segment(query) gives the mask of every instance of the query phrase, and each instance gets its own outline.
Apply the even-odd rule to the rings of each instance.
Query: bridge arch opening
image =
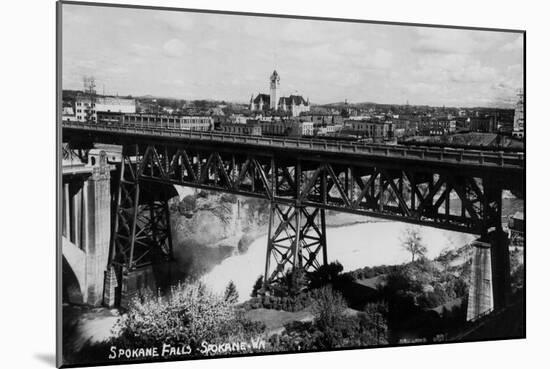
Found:
[[[75,273],[66,259],[63,255],[62,262],[62,299],[63,303],[82,304],[84,301],[82,290]]]

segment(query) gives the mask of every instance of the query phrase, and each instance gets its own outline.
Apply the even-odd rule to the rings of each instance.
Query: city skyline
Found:
[[[206,99],[247,102],[251,95],[268,91],[268,77],[275,68],[281,76],[281,92],[286,95],[297,92],[315,104],[323,104],[347,100],[352,103],[369,101],[380,103],[443,106],[470,107],[478,106],[512,107],[516,100],[516,91],[523,86],[523,34],[519,33],[360,23],[351,23],[224,14],[216,14],[66,5],[63,16],[63,89],[82,89],[82,76],[94,75],[98,83],[97,89],[109,94],[132,95],[148,95],[186,99]]]

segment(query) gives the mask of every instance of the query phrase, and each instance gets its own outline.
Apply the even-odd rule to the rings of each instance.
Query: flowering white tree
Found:
[[[202,341],[217,342],[233,339],[248,337],[252,334],[257,334],[264,330],[249,323],[237,314],[230,301],[207,290],[203,284],[198,283],[180,284],[172,288],[167,296],[157,296],[151,295],[133,299],[126,316],[119,321],[121,338],[131,345],[137,345],[156,344],[160,342],[175,344],[186,342],[196,346]]]

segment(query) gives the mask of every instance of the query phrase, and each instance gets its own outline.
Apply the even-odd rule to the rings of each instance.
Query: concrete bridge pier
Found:
[[[509,244],[508,235],[501,230],[495,230],[487,235],[476,240],[472,244],[473,250],[467,313],[467,321],[473,321],[490,312],[496,310],[503,308],[507,304],[510,290],[510,276],[509,253],[508,246]]]
[[[88,303],[95,305],[99,305],[103,302],[104,276],[108,262],[111,231],[111,204],[110,181],[110,169],[106,162],[106,158],[102,157],[98,166],[94,167],[92,175],[87,182],[87,210],[83,212],[87,218],[87,230],[89,241],[86,251],[87,257],[87,263],[86,267],[87,277],[87,285]]]
[[[83,303],[97,306],[102,304],[103,300],[104,276],[108,261],[111,224],[110,166],[106,162],[105,152],[98,159],[94,165],[72,163],[63,167],[63,205],[62,224],[63,252],[65,272],[75,276],[73,283],[79,287],[71,286],[72,291],[79,290],[78,298],[74,292],[68,297],[70,302]]]

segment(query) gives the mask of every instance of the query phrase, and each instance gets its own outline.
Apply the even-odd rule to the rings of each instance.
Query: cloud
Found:
[[[435,82],[439,81],[463,84],[467,83],[472,84],[490,84],[500,82],[507,74],[506,69],[488,62],[483,62],[479,59],[474,58],[469,55],[459,54],[448,54],[440,57],[432,56],[433,57],[426,56],[419,59],[418,68],[414,72],[418,77],[422,77],[425,80]],[[516,67],[511,70],[511,74],[517,74],[518,70]]]
[[[81,75],[93,75],[111,90],[123,93],[169,95],[191,98],[220,98],[238,101],[247,100],[251,93],[267,90],[269,75],[275,67],[281,75],[281,88],[286,95],[296,89],[315,102],[337,101],[347,98],[355,101],[404,102],[408,98],[411,102],[438,105],[479,105],[486,101],[502,100],[523,83],[522,34],[506,32],[494,32],[421,27],[337,22],[328,22],[245,16],[120,9],[101,7],[67,6],[68,12],[64,14],[63,51],[63,86],[69,88],[82,88]],[[181,81],[173,81],[175,75]]]
[[[412,50],[418,52],[430,54],[444,54],[469,53],[479,48],[478,42],[473,35],[471,31],[464,30],[446,29],[422,28],[417,28],[416,33],[418,37],[416,43],[413,45]]]
[[[520,35],[512,41],[507,43],[502,46],[501,50],[506,52],[513,51],[523,51],[523,35]]]
[[[203,42],[199,45],[205,49],[214,51],[219,50],[220,50],[220,44],[219,40],[215,39],[208,39]]]
[[[391,67],[393,59],[393,54],[387,50],[378,48],[380,49],[376,49],[374,53],[366,55],[363,60],[364,62],[364,66],[371,69],[388,69]]]
[[[63,5],[63,11],[62,16],[63,28],[65,29],[72,26],[87,26],[92,24],[92,20],[88,14],[82,12],[78,6],[74,5]]]
[[[138,44],[140,43],[135,43],[131,45],[130,44],[129,53],[132,55],[142,57],[152,56],[152,55],[155,50],[154,48],[148,45]]]
[[[187,50],[187,48],[184,42],[179,39],[174,38],[164,43],[163,48],[163,54],[169,57],[182,57]]]
[[[461,83],[488,83],[493,82],[498,79],[497,72],[495,68],[482,65],[480,61],[476,60],[469,63],[465,63],[449,71],[449,76],[451,81]]]
[[[288,23],[281,28],[280,31],[276,32],[277,37],[285,41],[303,43],[317,43],[326,41],[333,34],[330,30],[334,27],[334,23],[325,22],[322,26],[319,21],[309,20],[288,20]]]
[[[178,12],[163,11],[161,12],[155,13],[154,20],[159,22],[167,28],[172,31],[180,33],[182,32],[186,32],[193,29],[195,27],[195,23],[193,19],[193,15],[188,13]]]

